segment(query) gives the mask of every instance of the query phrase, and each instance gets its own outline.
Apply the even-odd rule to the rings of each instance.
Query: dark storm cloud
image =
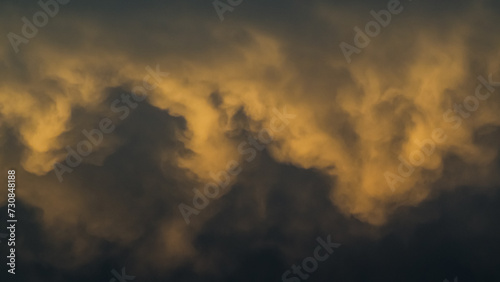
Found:
[[[369,11],[386,9],[388,1],[244,1],[220,20],[211,1],[73,1],[69,2],[16,53],[6,36],[1,46],[0,77],[0,168],[17,168],[19,180],[18,194],[20,219],[18,255],[19,281],[108,281],[123,267],[139,281],[281,281],[281,274],[313,253],[317,238],[329,236],[341,245],[307,281],[440,281],[458,276],[460,281],[492,281],[497,277],[498,229],[498,126],[498,89],[454,132],[441,115],[475,91],[478,76],[499,78],[498,21],[500,6],[494,1],[402,1],[403,11],[348,64],[339,46],[343,40],[353,45],[354,26],[362,27],[373,18]],[[449,139],[392,194],[383,175],[398,168],[398,154],[406,156],[416,148],[413,141],[428,138],[436,127],[446,128]],[[101,118],[111,118],[116,129],[60,183],[53,170],[54,163],[63,161],[67,153],[66,146],[75,146],[84,137],[81,130],[97,128]],[[231,159],[240,161],[242,172],[187,225],[177,207],[182,202],[192,206],[193,188],[202,189]],[[271,124],[274,109],[283,110],[298,116],[261,151],[256,149],[255,159],[247,163],[237,146]],[[169,73],[123,121],[111,108],[111,103],[141,84],[149,66]],[[2,2],[1,32],[21,34],[23,16],[30,19],[40,8],[35,1]]]

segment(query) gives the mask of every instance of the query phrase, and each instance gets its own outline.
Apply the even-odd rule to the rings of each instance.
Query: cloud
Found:
[[[40,260],[70,272],[98,260],[112,260],[127,252],[132,275],[153,271],[152,277],[166,275],[188,279],[202,275],[236,280],[234,273],[251,273],[250,267],[239,264],[239,258],[254,249],[249,265],[257,264],[265,256],[277,274],[312,249],[303,242],[330,232],[335,226],[342,227],[336,240],[340,243],[383,239],[392,229],[403,230],[399,213],[422,207],[423,211],[447,194],[468,185],[477,198],[494,192],[499,183],[498,170],[499,87],[456,128],[443,115],[476,91],[479,76],[500,81],[499,37],[493,32],[498,24],[499,6],[491,1],[401,2],[405,9],[348,65],[339,47],[340,42],[352,40],[354,27],[372,20],[370,11],[386,8],[387,1],[353,2],[302,1],[244,2],[221,23],[210,2],[177,3],[165,1],[105,3],[71,1],[16,54],[7,39],[0,47],[0,168],[16,168],[24,186],[18,196],[22,204],[34,209],[34,219],[41,233],[47,234],[41,242],[44,252],[54,248],[54,254],[38,257],[39,251],[22,250],[28,261]],[[244,165],[242,174],[235,178],[227,192],[186,226],[176,206],[182,202],[191,202],[193,189],[212,181],[210,174],[224,169],[230,160],[243,161],[237,145],[270,124],[275,107],[298,116],[250,163]],[[60,184],[55,176],[53,164],[66,159],[66,146],[74,147],[83,137],[82,130],[96,128],[103,117],[112,119],[117,128]],[[421,147],[415,142],[430,138],[435,129],[441,128],[448,138],[392,191],[385,176],[387,171],[397,173],[401,154],[405,159]],[[123,121],[111,108],[111,102],[142,83],[148,65],[169,73]],[[38,6],[26,0],[15,4],[3,4],[0,32],[21,32],[21,17],[31,15]],[[422,224],[409,213],[411,224]],[[435,217],[426,214],[423,223]],[[0,195],[3,204],[7,195]]]

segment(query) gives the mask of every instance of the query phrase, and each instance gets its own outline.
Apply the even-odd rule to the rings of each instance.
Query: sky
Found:
[[[0,2],[0,115],[0,168],[4,187],[0,196],[0,281],[112,281],[239,282],[302,281],[385,282],[500,281],[500,247],[500,129],[500,2],[493,0],[456,1],[390,0],[365,1],[289,0],[143,1],[22,0]],[[10,209],[15,209],[15,228],[8,229]],[[15,178],[15,191],[7,191],[10,178]]]

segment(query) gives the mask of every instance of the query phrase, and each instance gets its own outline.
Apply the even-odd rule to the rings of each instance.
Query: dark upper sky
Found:
[[[0,167],[6,183],[7,170],[16,169],[16,275],[7,274],[8,241],[0,235],[0,281],[117,281],[124,267],[126,281],[225,282],[312,281],[383,282],[499,281],[500,161],[498,154],[500,133],[500,59],[498,30],[500,10],[499,1],[313,1],[309,0],[267,1],[67,1],[1,1],[0,28],[4,40],[0,47]],[[7,188],[0,195],[0,234],[6,234]],[[333,253],[321,241],[337,244]],[[317,256],[329,254],[322,262]]]

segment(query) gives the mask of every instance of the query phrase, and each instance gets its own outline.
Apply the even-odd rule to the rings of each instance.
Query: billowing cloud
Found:
[[[150,273],[151,278],[169,277],[178,281],[237,279],[234,273],[252,273],[239,258],[243,256],[256,266],[264,256],[272,266],[261,281],[276,280],[293,260],[315,248],[303,242],[337,229],[335,239],[344,244],[382,242],[394,231],[400,239],[411,229],[436,219],[435,203],[450,193],[464,195],[463,186],[479,197],[497,193],[500,72],[499,38],[494,32],[498,23],[499,6],[491,1],[425,3],[417,1],[399,3],[399,12],[391,14],[376,36],[368,36],[365,27],[395,1],[347,2],[310,1],[244,2],[220,19],[211,2],[178,3],[157,1],[108,3],[70,1],[59,8],[28,42],[13,46],[7,37],[0,49],[0,105],[1,169],[16,168],[19,180],[18,201],[29,216],[40,247],[36,250],[20,247],[24,263],[44,262],[62,273],[60,277],[43,274],[56,280],[78,275],[86,265],[99,269],[111,261],[129,265],[139,274]],[[1,33],[23,35],[23,16],[30,20],[42,8],[34,2],[2,3]],[[205,208],[197,208],[192,198],[211,183],[220,184],[222,175],[227,175],[227,183]],[[189,215],[189,225],[178,207],[183,203],[198,211]],[[340,43],[347,43],[358,51],[346,54]],[[241,172],[229,174],[228,165],[236,163]],[[91,148],[88,156],[81,156],[84,141]],[[458,197],[448,210],[455,210],[462,197]],[[412,215],[409,211],[421,208],[423,215]],[[0,200],[6,205],[7,195],[2,193]],[[80,164],[70,166],[67,157]],[[29,279],[41,274],[25,273]],[[403,213],[410,223],[402,223]],[[355,43],[364,40],[366,47]],[[255,249],[253,256],[244,255]]]

